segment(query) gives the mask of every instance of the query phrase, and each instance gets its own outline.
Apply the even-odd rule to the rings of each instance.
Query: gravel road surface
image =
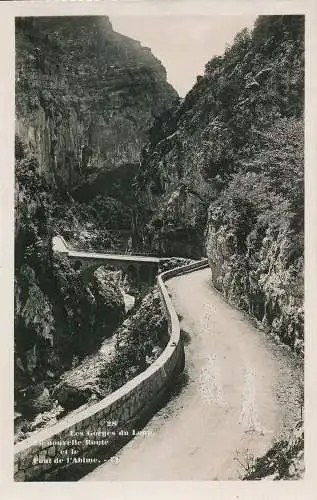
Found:
[[[119,451],[113,460],[105,463],[86,476],[82,480],[106,481],[111,480],[231,480],[240,479],[251,456],[260,456],[266,452],[274,439],[286,436],[300,415],[299,396],[299,374],[295,358],[284,347],[277,345],[265,334],[254,327],[248,317],[228,304],[212,286],[210,269],[204,269],[169,280],[166,284],[180,318],[185,342],[186,367],[176,384],[175,391],[168,403],[151,419],[143,430],[144,434],[133,439]]]

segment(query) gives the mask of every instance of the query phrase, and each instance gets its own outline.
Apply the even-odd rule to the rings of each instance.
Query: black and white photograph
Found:
[[[305,407],[304,269],[305,161],[305,30],[307,18],[303,13],[188,14],[126,15],[98,7],[98,14],[14,16],[15,71],[14,180],[14,381],[14,482],[189,481],[299,481],[305,479],[304,439]]]

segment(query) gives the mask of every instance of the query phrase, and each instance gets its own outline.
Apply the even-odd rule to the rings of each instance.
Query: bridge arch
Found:
[[[77,271],[81,269],[82,269],[83,265],[82,261],[80,260],[75,260],[73,264],[74,269]]]
[[[139,278],[141,282],[148,282],[152,280],[153,278],[153,270],[151,266],[140,264],[139,273]]]
[[[120,269],[126,272],[130,280],[136,284],[142,284],[153,285],[159,270],[159,264],[161,259],[156,256],[144,255],[120,254],[95,252],[90,250],[75,250],[70,248],[62,236],[56,235],[52,241],[53,251],[67,255],[72,264],[74,269],[81,272],[81,275],[84,280],[89,280],[92,274],[98,267],[103,266],[112,269]]]
[[[130,281],[133,283],[138,283],[139,281],[139,274],[135,265],[131,264],[129,264],[126,268],[126,272]]]

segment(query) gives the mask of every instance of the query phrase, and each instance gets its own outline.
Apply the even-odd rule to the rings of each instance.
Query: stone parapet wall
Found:
[[[162,273],[157,278],[163,308],[167,317],[170,339],[162,354],[151,366],[113,393],[94,405],[83,410],[79,409],[47,429],[35,433],[29,438],[15,445],[14,468],[14,481],[51,480],[57,472],[88,466],[94,467],[108,459],[130,439],[140,423],[153,414],[160,399],[170,384],[176,371],[182,369],[184,361],[184,351],[178,318],[164,283],[168,279],[201,268],[208,267],[207,259]]]

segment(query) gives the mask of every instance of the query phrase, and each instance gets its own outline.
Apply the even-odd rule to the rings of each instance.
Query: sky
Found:
[[[205,65],[214,55],[222,55],[227,45],[232,43],[235,35],[245,27],[252,28],[257,16],[236,15],[232,16],[187,15],[181,16],[171,15],[159,16],[111,16],[111,20],[114,30],[118,32],[140,41],[143,46],[150,47],[154,55],[161,60],[167,71],[167,79],[183,98],[196,81],[196,77],[203,74]]]

